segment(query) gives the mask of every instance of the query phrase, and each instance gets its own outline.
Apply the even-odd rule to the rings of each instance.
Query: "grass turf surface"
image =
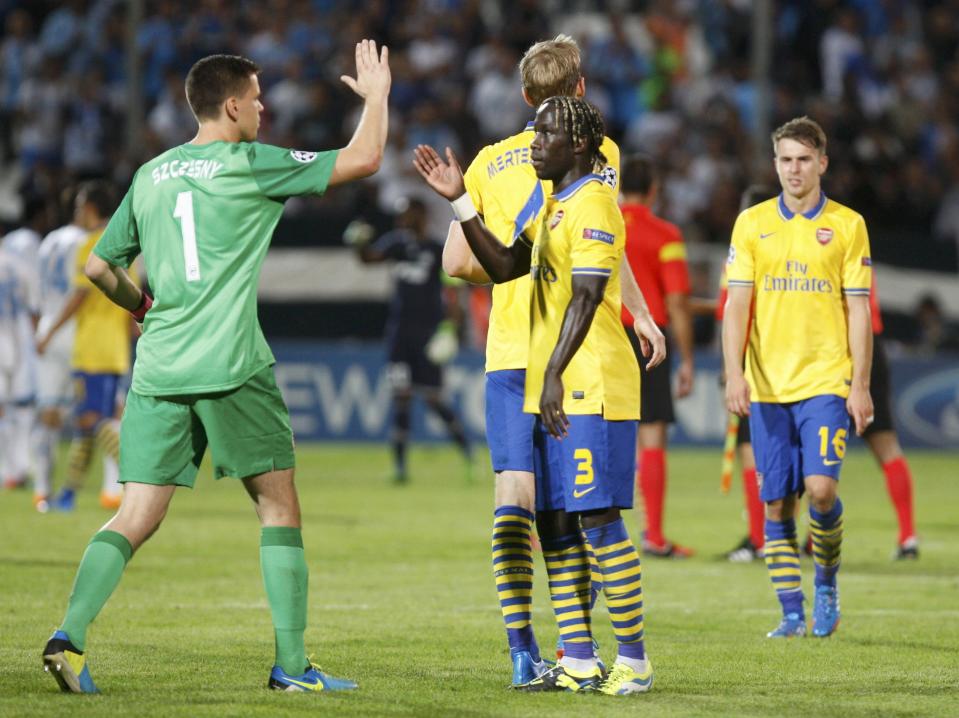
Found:
[[[412,483],[400,488],[388,485],[389,459],[385,449],[363,445],[298,446],[298,476],[311,589],[307,647],[331,674],[357,679],[362,689],[348,694],[288,695],[265,690],[273,650],[269,614],[258,566],[258,526],[245,492],[234,480],[213,481],[205,468],[195,491],[179,490],[162,529],[132,560],[120,586],[87,635],[91,672],[103,695],[65,696],[41,669],[40,650],[62,616],[76,566],[88,540],[108,516],[97,504],[94,480],[72,514],[36,515],[27,492],[0,494],[0,716],[275,716],[313,713],[352,716],[598,716],[630,714],[728,716],[771,715],[914,716],[957,715],[959,703],[959,545],[957,455],[913,452],[909,457],[916,480],[916,510],[922,555],[918,562],[890,563],[896,527],[881,475],[867,452],[849,452],[840,487],[846,509],[841,585],[842,624],[837,636],[824,640],[769,641],[763,637],[778,621],[778,606],[761,563],[733,565],[716,558],[745,533],[739,482],[727,498],[718,493],[719,451],[672,451],[666,527],[670,536],[699,551],[690,561],[644,560],[647,646],[657,674],[652,693],[624,699],[597,695],[531,694],[509,691],[509,659],[490,571],[492,481],[485,476],[467,487],[458,456],[446,448],[423,448],[411,452]],[[537,557],[534,623],[544,653],[550,654],[556,638],[541,559]],[[601,598],[592,622],[605,659],[611,662],[615,645]],[[812,565],[803,559],[804,590],[811,596]],[[625,516],[634,539],[639,535],[635,515]]]

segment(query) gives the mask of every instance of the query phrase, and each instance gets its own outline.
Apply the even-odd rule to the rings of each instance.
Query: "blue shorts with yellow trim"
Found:
[[[537,416],[534,434],[536,489],[536,507],[538,511],[563,510],[573,513],[614,508],[631,508],[633,504],[637,429],[638,421],[607,421],[600,415],[570,415],[567,436],[560,441],[550,436]]]
[[[120,378],[119,374],[97,373],[91,373],[76,371],[74,375],[77,404],[74,412],[78,415],[90,412],[95,412],[104,417],[112,417],[116,410],[117,395]]]
[[[536,416],[523,412],[526,370],[522,369],[492,371],[486,374],[485,411],[486,435],[494,472],[515,471],[534,472],[533,448],[533,430]]]
[[[773,501],[795,494],[803,493],[805,476],[824,475],[838,480],[848,438],[849,420],[844,398],[834,395],[824,395],[789,403],[751,403],[750,429],[757,470],[761,483],[760,497],[765,502]]]

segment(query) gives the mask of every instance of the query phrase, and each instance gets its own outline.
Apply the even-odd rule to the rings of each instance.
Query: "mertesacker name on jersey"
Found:
[[[223,163],[213,160],[194,159],[190,160],[173,160],[163,163],[152,170],[152,177],[155,185],[172,178],[185,177],[197,179],[213,179],[218,171],[223,167]]]

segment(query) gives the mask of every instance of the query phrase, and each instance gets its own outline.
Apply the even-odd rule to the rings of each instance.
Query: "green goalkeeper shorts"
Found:
[[[272,471],[292,468],[295,464],[292,432],[287,409],[274,378],[272,367],[266,367],[236,389],[208,394],[153,397],[129,392],[121,423],[120,440],[120,481],[192,487],[207,446],[211,449],[215,479],[227,476],[244,478]]]

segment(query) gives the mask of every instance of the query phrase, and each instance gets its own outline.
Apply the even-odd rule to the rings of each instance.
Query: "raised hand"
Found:
[[[384,98],[388,95],[391,83],[391,74],[388,61],[388,48],[384,45],[378,55],[375,40],[363,40],[356,45],[355,55],[356,67],[356,78],[344,75],[339,78],[363,99],[380,97]]]
[[[463,172],[450,147],[446,148],[447,162],[444,162],[437,152],[431,147],[427,145],[418,145],[414,150],[413,164],[428,185],[447,200],[452,201],[460,197],[466,192],[463,176]]]

